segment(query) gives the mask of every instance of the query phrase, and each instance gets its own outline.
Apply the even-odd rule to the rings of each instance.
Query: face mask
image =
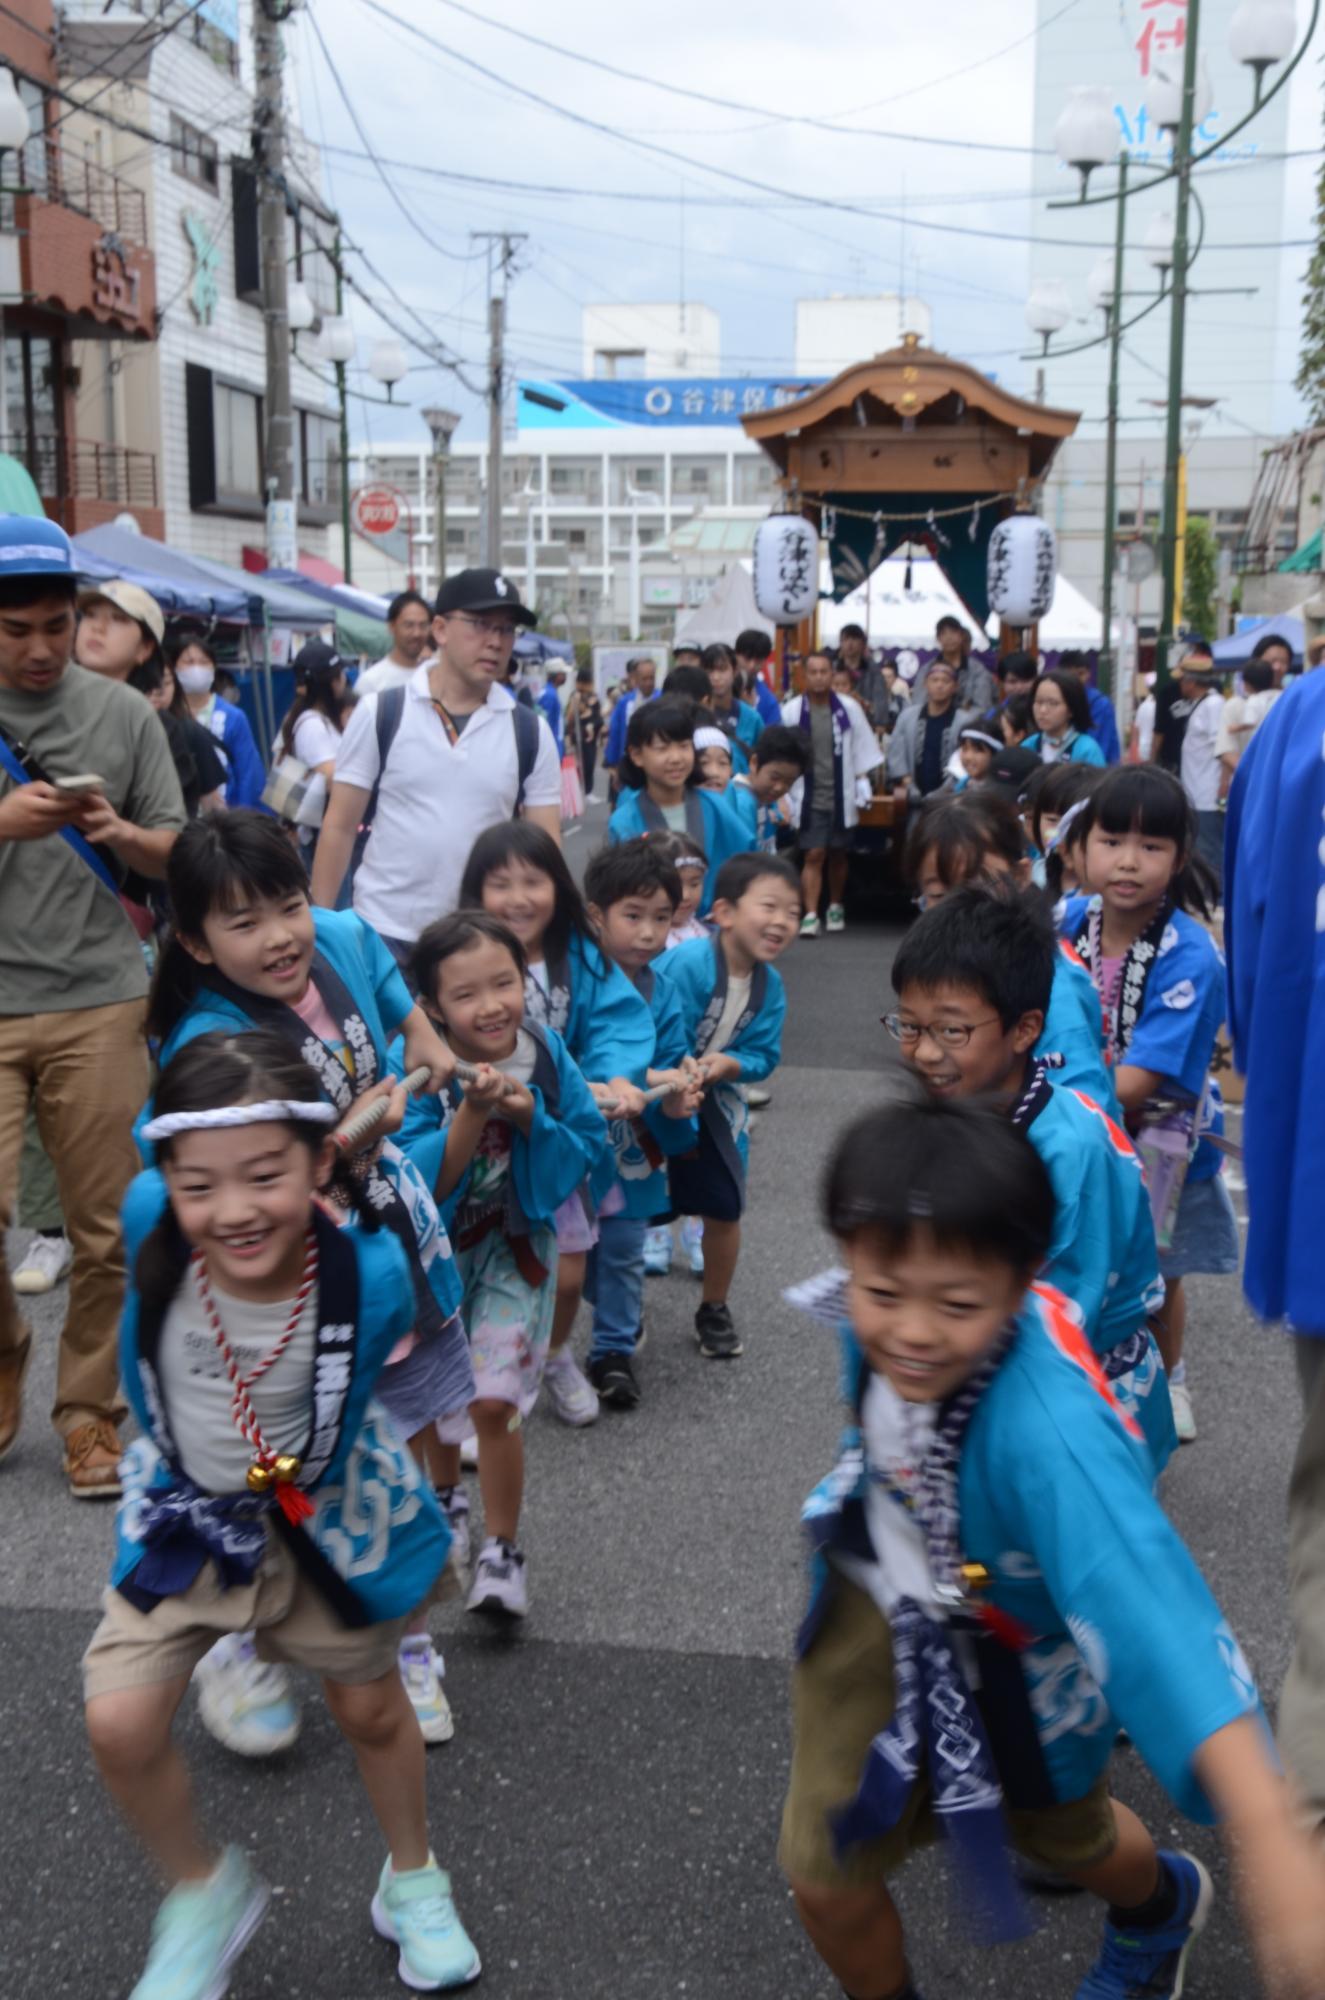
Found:
[[[185,692],[191,694],[208,692],[212,687],[215,671],[213,667],[208,665],[181,665],[176,668],[176,679]]]

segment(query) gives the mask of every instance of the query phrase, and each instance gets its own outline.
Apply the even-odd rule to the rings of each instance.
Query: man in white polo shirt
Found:
[[[389,604],[386,622],[392,638],[391,651],[362,671],[355,685],[356,696],[360,698],[406,684],[422,661],[432,653],[431,616],[427,603],[417,590],[410,588],[398,593]]]
[[[369,694],[356,705],[337,753],[335,776],[319,839],[312,879],[313,902],[330,908],[337,902],[360,824],[371,816],[372,829],[353,884],[353,909],[382,936],[402,963],[425,925],[456,908],[465,861],[478,834],[520,812],[560,840],[561,765],[545,719],[518,706],[501,684],[518,626],[536,623],[511,581],[492,569],[468,569],[447,580],[438,593],[432,627],[436,658],[418,667],[400,694]],[[382,757],[379,704],[398,702],[395,727]]]

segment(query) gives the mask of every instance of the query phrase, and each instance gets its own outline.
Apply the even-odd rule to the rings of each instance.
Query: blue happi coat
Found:
[[[172,1222],[160,1173],[152,1168],[132,1182],[124,1203],[123,1228],[130,1282],[120,1331],[120,1371],[128,1401],[142,1432],[124,1457],[111,1583],[141,1611],[188,1588],[210,1559],[223,1586],[242,1579],[272,1531],[288,1544],[299,1568],[349,1628],[405,1616],[425,1597],[445,1563],[451,1535],[429,1484],[372,1391],[390,1352],[414,1322],[405,1259],[390,1232],[339,1228],[316,1209],[312,1212],[319,1257],[317,1333],[299,1485],[315,1508],[311,1518],[293,1527],[268,1498],[204,1495],[182,1473],[156,1362],[165,1315],[144,1303],[135,1280],[136,1258],[147,1234],[163,1221],[183,1281],[189,1250]]]
[[[729,802],[727,796],[692,787],[685,792],[686,829],[703,849],[707,862],[704,886],[697,912],[702,918],[711,906],[717,874],[723,863],[734,854],[746,851],[750,845],[743,822]],[[667,829],[661,810],[642,788],[623,792],[609,821],[608,838],[612,845]]]
[[[352,1009],[346,1046],[356,1070],[351,1082],[339,1054],[307,1028],[298,1051],[317,1073],[329,1100],[343,1110],[347,1081],[351,1098],[388,1075],[388,1043],[415,1004],[393,958],[375,931],[353,912],[312,909],[316,941],[313,976],[317,980],[319,959],[333,972]],[[417,1244],[419,1267],[442,1320],[459,1310],[462,1288],[450,1242],[431,1195],[431,1185],[417,1172],[398,1143],[385,1141],[374,1165],[400,1201]],[[189,1041],[209,1031],[241,1032],[271,1024],[264,1017],[263,1003],[227,981],[203,988],[166,1040],[161,1053],[162,1067]],[[138,1132],[153,1114],[150,1101],[138,1121]],[[139,1139],[140,1149],[150,1165],[153,1150]]]
[[[992,1582],[979,1596],[1020,1629],[1012,1687],[985,1705],[985,1720],[1009,1805],[1037,1805],[1081,1799],[1106,1770],[1120,1723],[1184,1815],[1209,1823],[1215,1816],[1192,1767],[1204,1740],[1239,1717],[1261,1714],[1257,1691],[1241,1649],[1183,1542],[1153,1496],[1151,1459],[1137,1428],[1117,1404],[1082,1335],[1055,1293],[1037,1287],[1023,1302],[1012,1347],[971,1417],[961,1448],[958,1485],[961,1556],[985,1567]],[[857,1420],[868,1367],[848,1327],[843,1327],[844,1385],[852,1418],[833,1471],[810,1496],[803,1513],[812,1549],[812,1600],[799,1637],[802,1653],[813,1645],[836,1578],[833,1551],[874,1559],[864,1510],[869,1474]]]
[[[1320,1191],[1325,1185],[1325,866],[1325,672],[1312,672],[1288,687],[1254,735],[1236,770],[1227,816],[1225,875],[1226,944],[1229,962],[1229,1018],[1237,1066],[1252,1079],[1244,1110],[1244,1152],[1250,1215],[1243,1282],[1254,1311],[1268,1319],[1287,1318],[1298,1334],[1325,1335],[1325,1230],[1321,1226]]]
[[[1224,1128],[1222,1097],[1209,1071],[1226,1005],[1224,964],[1220,952],[1206,930],[1187,912],[1175,908],[1165,926],[1128,1048],[1117,1056],[1120,1063],[1159,1073],[1175,1097],[1201,1107],[1198,1133],[1222,1136]],[[1064,938],[1076,945],[1083,938],[1092,912],[1100,905],[1099,897],[1073,896],[1065,901],[1060,922]],[[1221,1171],[1222,1155],[1206,1136],[1200,1136],[1185,1179],[1191,1183],[1212,1179]]]
[[[697,1057],[703,1055],[721,1014],[729,979],[721,935],[683,943],[654,963],[657,980],[675,998],[687,1051]],[[773,966],[755,965],[748,1008],[723,1052],[740,1063],[740,1082],[762,1082],[780,1063],[782,1028],[786,1010],[785,987]],[[739,1187],[743,1188],[748,1164],[748,1109],[735,1083],[724,1081],[708,1088],[700,1116],[732,1170]]]
[[[560,1036],[585,1080],[602,1084],[619,1075],[642,1087],[645,1071],[653,1059],[654,1031],[649,1009],[627,976],[601,953],[597,945],[575,933],[563,961],[546,960],[547,988],[528,971],[525,982],[525,1021],[546,1026]]]
[[[1033,1052],[1037,1059],[1057,1058],[1052,1067],[1053,1083],[1082,1090],[1115,1117],[1120,1116],[1115,1088],[1105,1048],[1101,1004],[1089,971],[1071,946],[1060,939],[1044,1028]]]
[[[1059,1085],[1056,1074],[1031,1089],[1017,1122],[1041,1158],[1053,1188],[1056,1224],[1042,1276],[1078,1309],[1084,1331],[1122,1407],[1140,1423],[1158,1474],[1177,1445],[1165,1373],[1147,1320],[1163,1303],[1152,1214],[1140,1159],[1124,1129],[1086,1093]]]
[[[585,1182],[593,1188],[611,1183],[612,1153],[606,1122],[561,1037],[553,1031],[528,1022],[525,1027],[536,1045],[536,1061],[529,1087],[536,1107],[528,1135],[512,1125],[508,1219],[513,1232],[525,1235],[530,1227],[552,1223],[557,1209]],[[444,1159],[451,1120],[461,1098],[458,1086],[437,1095],[411,1099],[400,1138],[403,1147],[432,1190],[436,1188]],[[440,1206],[448,1230],[468,1190],[473,1164]],[[403,1075],[403,1041],[397,1040],[389,1056],[394,1073]]]
[[[240,708],[218,696],[213,696],[204,724],[218,744],[226,771],[223,793],[227,808],[259,807],[266,780],[266,770],[247,718]]]
[[[617,1182],[625,1204],[624,1213],[645,1220],[664,1213],[669,1207],[665,1157],[687,1152],[698,1143],[698,1118],[675,1119],[665,1114],[660,1102],[647,1106],[641,1119],[613,1119],[610,1126]],[[672,987],[657,977],[661,960],[640,972],[634,983],[650,1010],[655,1032],[655,1051],[650,1067],[661,1071],[677,1068],[690,1049],[678,999]]]

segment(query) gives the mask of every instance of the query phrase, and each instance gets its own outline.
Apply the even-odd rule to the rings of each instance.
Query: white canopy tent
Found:
[[[753,565],[748,559],[741,559],[731,564],[716,581],[705,600],[678,621],[673,644],[705,645],[720,642],[730,645],[742,630],[757,628],[775,637],[775,625],[758,611],[754,598]]]
[[[839,602],[822,599],[819,608],[819,636],[822,644],[836,644],[843,625],[854,622],[864,628],[872,646],[931,648],[935,645],[935,625],[941,616],[955,617],[970,631],[977,648],[987,644],[986,637],[936,561],[926,553],[910,558],[911,588],[906,587],[908,557],[900,551],[886,558],[856,590]],[[824,588],[831,581],[825,571]]]
[[[1093,650],[1100,648],[1103,630],[1102,613],[1079,589],[1060,573],[1056,579],[1053,603],[1049,612],[1038,624],[1038,644],[1042,652],[1059,651],[1068,647]],[[1114,644],[1119,640],[1119,623],[1115,618],[1113,630]]]

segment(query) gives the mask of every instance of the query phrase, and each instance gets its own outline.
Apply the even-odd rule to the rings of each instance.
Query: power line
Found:
[[[197,14],[207,0],[191,0],[184,12],[164,24],[153,25],[149,18],[117,47],[111,60],[117,63],[137,47],[149,59],[162,42]],[[85,110],[108,92],[127,81],[124,75],[110,75],[89,97],[78,102],[77,108]],[[58,130],[75,111],[72,106],[50,123],[46,130],[48,135]]]
[[[400,195],[381,161],[377,158],[362,122],[330,53],[315,14],[309,9],[307,18],[330,74],[348,114],[388,194],[410,227],[437,254],[456,262],[469,262],[476,253],[462,253],[450,250],[427,231]]]
[[[781,113],[747,102],[720,97],[626,69],[511,26],[464,4],[464,0],[439,0],[441,4],[482,24],[555,54],[616,77],[715,108],[740,112],[771,124],[795,123],[838,136],[864,137],[969,150],[1053,157],[1044,149],[989,142],[951,139],[943,136],[840,126],[828,119],[805,114]],[[1068,0],[1051,21],[1071,10],[1078,0]],[[978,67],[1009,51],[1005,49],[966,68]],[[939,78],[917,88],[935,87],[949,78]],[[1030,37],[1024,36],[1008,47],[1014,48]],[[850,111],[836,115],[842,117],[857,115]]]

